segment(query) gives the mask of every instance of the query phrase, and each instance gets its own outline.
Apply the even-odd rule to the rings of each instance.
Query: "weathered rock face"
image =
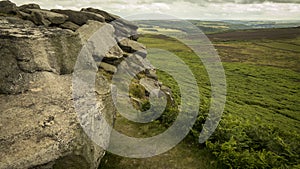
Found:
[[[1,18],[0,35],[1,35],[0,44],[1,61],[0,66],[0,134],[0,168],[92,168],[97,168],[101,159],[104,154],[104,150],[91,141],[83,131],[78,121],[77,115],[74,109],[72,94],[72,74],[77,56],[82,46],[81,40],[77,33],[71,31],[58,28],[53,28],[37,27],[24,21],[16,19],[13,23],[5,18]],[[112,102],[107,96],[99,96],[104,109],[101,113],[105,114],[112,124],[113,116],[115,111],[113,107]],[[102,80],[102,88],[109,85]]]
[[[95,144],[87,135],[80,124],[78,115],[75,109],[74,100],[80,100],[84,102],[84,98],[73,98],[72,93],[72,76],[79,52],[93,34],[104,26],[107,30],[100,35],[103,42],[110,44],[115,44],[106,54],[99,51],[94,53],[94,58],[103,58],[102,62],[95,59],[95,64],[98,70],[94,92],[101,111],[97,109],[96,113],[91,116],[97,120],[103,117],[112,125],[116,111],[111,96],[109,79],[118,71],[117,67],[123,60],[125,67],[134,67],[153,80],[144,81],[141,85],[149,86],[157,80],[154,68],[147,60],[145,46],[135,41],[138,36],[132,36],[137,27],[133,24],[107,12],[91,8],[84,9],[80,11],[62,10],[43,10],[36,4],[23,5],[19,7],[8,1],[0,1],[0,135],[0,169],[15,168],[69,168],[92,169],[97,168],[105,152],[102,148]],[[110,142],[108,136],[101,142]],[[118,43],[119,38],[124,40]]]
[[[57,28],[53,28],[47,29],[43,27],[38,27],[30,26],[31,24],[21,20],[17,19],[12,24],[9,19],[1,18],[1,46],[0,51],[2,59],[0,70],[1,85],[0,91],[1,93],[10,94],[15,94],[27,91],[30,79],[26,79],[27,73],[32,73],[45,71],[46,72],[51,72],[57,74],[71,74],[76,61],[76,57],[82,45],[81,45],[79,37],[74,33],[70,31]],[[17,83],[16,79],[20,79]]]

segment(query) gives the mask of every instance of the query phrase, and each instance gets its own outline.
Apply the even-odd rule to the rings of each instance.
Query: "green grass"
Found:
[[[183,44],[173,39],[158,35],[144,35],[138,40],[149,48],[157,48],[167,50],[175,54],[187,64],[196,78],[201,96],[200,101],[200,115],[189,137],[170,151],[156,157],[145,159],[129,159],[110,154],[105,157],[102,164],[102,168],[221,168],[295,168],[299,167],[300,141],[300,66],[299,46],[300,38],[278,40],[274,41],[268,40],[216,42],[215,44],[223,62],[227,80],[227,102],[220,125],[211,138],[203,146],[196,143],[208,110],[210,97],[210,84],[207,72],[197,56]],[[137,124],[117,117],[116,128],[127,135],[138,137],[148,137],[163,132],[175,119],[176,114],[170,109],[158,120],[149,124]],[[159,80],[171,88],[177,104],[180,104],[180,92],[176,82],[171,76],[164,72],[158,71]]]
[[[287,129],[299,129],[300,113],[300,102],[299,98],[300,94],[300,85],[299,87],[300,74],[291,70],[275,68],[274,67],[264,66],[249,65],[241,63],[224,63],[225,68],[228,81],[228,90],[227,101],[230,106],[225,110],[231,113],[234,111],[234,113],[242,116],[248,118],[254,115],[262,116],[262,119]],[[235,110],[241,106],[250,109],[246,114]],[[228,108],[234,109],[229,111]]]
[[[276,41],[267,40],[242,42],[243,41],[220,42],[216,43],[217,48],[222,60],[226,74],[228,91],[226,107],[223,116],[223,120],[215,135],[207,142],[208,146],[218,159],[225,167],[242,168],[253,168],[257,167],[262,168],[291,165],[293,166],[300,161],[289,159],[296,154],[299,154],[300,112],[300,77],[299,68],[300,58],[298,53],[299,47],[299,38],[296,39]],[[202,114],[195,126],[194,132],[196,136],[201,128],[201,123],[205,118],[210,96],[210,83],[206,72],[198,57],[184,45],[173,39],[155,35],[145,35],[139,41],[147,45],[147,48],[158,48],[167,50],[179,56],[191,69],[197,80],[202,103],[200,111]],[[180,92],[174,80],[164,72],[159,72],[159,79],[171,88],[178,103],[180,104]],[[258,144],[257,149],[251,149],[241,148],[245,140],[253,145],[259,137],[265,137],[263,143],[277,145],[273,147],[268,147]],[[235,143],[235,147],[240,147],[229,152],[225,151],[218,152],[219,146],[231,145]],[[290,154],[286,157],[276,150],[280,146],[282,150],[289,149]],[[261,126],[262,136],[255,135],[256,130],[256,126]],[[281,142],[275,142],[273,136],[280,139],[286,146],[282,146]],[[238,125],[243,127],[236,129],[232,129],[232,125]],[[272,136],[268,135],[268,130],[278,134]],[[259,156],[267,156],[264,159],[259,161]],[[243,138],[241,144],[235,141]],[[239,134],[244,132],[247,136]],[[235,163],[234,160],[241,161]]]
[[[102,159],[101,164],[99,168],[110,169],[154,169],[152,168],[163,169],[167,168],[174,169],[181,169],[186,168],[191,169],[206,168],[204,169],[214,168],[218,168],[218,164],[215,158],[208,150],[202,147],[193,141],[193,137],[189,136],[176,146],[169,151],[154,157],[142,159],[127,158],[116,155],[109,153]],[[142,124],[134,123],[120,116],[118,116],[115,123],[116,124],[115,129],[122,133],[132,137],[140,138],[144,138],[153,136],[162,132],[167,129],[162,124],[157,121],[152,123],[146,124]]]
[[[262,117],[262,120],[269,121],[276,125],[286,129],[299,129],[300,113],[300,73],[292,70],[297,67],[285,68],[286,69],[271,66],[263,65],[264,61],[272,61],[270,54],[266,57],[262,57],[258,58],[252,62],[239,60],[239,62],[223,62],[224,68],[226,73],[228,90],[226,110],[225,110],[226,114],[234,114],[246,118],[255,116]],[[198,57],[193,54],[185,45],[181,44],[174,40],[164,39],[161,38],[157,39],[157,36],[145,36],[140,39],[140,42],[147,44],[147,48],[158,48],[168,50],[175,53],[178,56],[190,67],[196,78],[200,89],[200,93],[208,99],[210,94],[209,80],[206,72]],[[161,72],[159,75],[159,79],[172,88],[178,101],[180,96],[179,91],[173,79],[165,73]],[[253,48],[260,48],[260,46],[255,46],[254,43],[246,42],[248,43],[248,47],[241,50],[253,50]],[[297,57],[297,59],[291,60],[293,65],[299,65],[300,61]],[[231,46],[240,45],[246,45],[239,42],[232,42],[232,44],[226,44]],[[251,57],[258,57],[259,54],[253,53]],[[284,63],[281,67],[287,66]],[[272,60],[276,63],[276,58]],[[287,58],[285,62],[290,62]],[[295,55],[294,53],[290,53],[290,55]],[[281,123],[287,124],[286,126]]]
[[[284,51],[289,51],[295,53],[300,53],[300,45],[293,44],[285,42],[273,41],[274,42],[270,41],[265,41],[263,45],[267,47],[276,49]]]

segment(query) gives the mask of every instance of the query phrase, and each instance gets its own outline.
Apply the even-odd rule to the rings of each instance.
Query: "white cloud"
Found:
[[[273,0],[274,2],[270,0],[173,0],[132,0],[128,1],[124,0],[42,0],[38,1],[22,0],[13,0],[19,5],[29,3],[38,3],[44,8],[61,8],[76,9],[78,10],[84,7],[92,7],[105,10],[109,12],[124,16],[146,13],[162,13],[175,16],[179,18],[202,19],[219,19],[217,20],[226,19],[268,20],[298,20],[300,17],[300,4],[292,3],[274,3],[279,2],[283,0]],[[288,0],[291,2],[300,2],[296,0]]]

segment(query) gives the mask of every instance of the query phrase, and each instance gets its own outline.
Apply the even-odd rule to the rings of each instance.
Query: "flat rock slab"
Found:
[[[119,46],[125,51],[129,53],[135,53],[139,55],[144,58],[148,55],[147,54],[146,47],[142,44],[138,42],[131,40],[127,38],[124,39],[123,39],[119,42]]]
[[[60,27],[65,29],[69,29],[73,31],[76,31],[80,26],[72,22],[68,21],[60,25]]]
[[[53,12],[47,11],[48,10],[33,9],[29,9],[30,12],[31,10],[32,21],[37,24],[43,24],[43,22],[46,22],[42,20],[48,20],[50,23],[55,24],[61,24],[65,22],[68,18],[68,16],[66,15],[61,14]]]
[[[81,13],[80,11],[66,10],[53,9],[50,11],[66,15],[68,16],[68,21],[70,21],[76,24],[81,26],[87,23],[88,20],[93,20],[101,22],[105,22],[105,18],[101,15],[89,12],[82,11]]]

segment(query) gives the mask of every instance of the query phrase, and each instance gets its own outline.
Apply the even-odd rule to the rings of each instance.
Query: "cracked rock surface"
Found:
[[[93,55],[95,63],[93,69],[97,71],[95,86],[90,93],[82,93],[82,97],[94,93],[97,103],[94,114],[87,114],[91,111],[88,106],[80,107],[84,117],[92,118],[92,122],[96,122],[104,118],[113,126],[116,109],[112,100],[111,93],[110,80],[121,62],[124,61],[124,72],[130,74],[130,67],[134,67],[152,79],[144,82],[146,87],[157,81],[155,69],[146,58],[147,53],[145,46],[137,42],[137,26],[117,16],[98,9],[86,8],[80,11],[64,10],[48,10],[42,9],[36,4],[23,5],[19,7],[9,1],[0,1],[0,169],[21,169],[25,168],[48,169],[52,168],[65,169],[96,169],[105,153],[104,149],[95,144],[87,135],[82,126],[91,122],[87,120],[80,123],[74,104],[75,99],[86,104],[84,97],[78,98],[73,97],[72,85],[74,69],[80,52],[95,32],[104,27],[104,31],[99,36],[103,41],[103,45],[115,44],[106,52],[95,50]],[[101,142],[109,143],[109,134],[105,137]],[[87,63],[78,63],[84,65]]]

